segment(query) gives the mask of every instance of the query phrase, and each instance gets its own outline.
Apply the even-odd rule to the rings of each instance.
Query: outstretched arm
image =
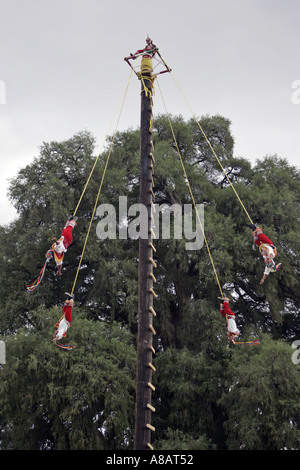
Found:
[[[260,285],[262,285],[264,282],[267,276],[267,273],[266,275],[265,273],[260,281]]]
[[[269,267],[267,266],[265,266],[265,268],[262,279],[261,278],[260,285],[262,285],[263,284],[266,278],[270,273],[271,271]]]

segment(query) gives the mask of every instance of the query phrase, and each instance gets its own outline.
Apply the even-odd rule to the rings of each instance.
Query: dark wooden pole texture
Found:
[[[155,410],[151,403],[153,387],[152,382],[152,375],[155,369],[152,363],[152,358],[155,351],[153,347],[153,335],[155,331],[153,325],[153,317],[155,313],[153,306],[153,300],[156,296],[153,286],[155,281],[152,268],[156,267],[153,257],[154,250],[153,239],[154,234],[152,224],[153,196],[153,167],[154,163],[152,133],[152,97],[153,85],[150,72],[141,72],[141,106],[140,129],[140,203],[147,208],[147,215],[148,235],[147,239],[140,237],[139,242],[139,277],[138,310],[137,374],[136,383],[136,412],[134,448],[140,450],[152,449],[151,442],[151,432],[155,430],[151,423],[151,415]]]

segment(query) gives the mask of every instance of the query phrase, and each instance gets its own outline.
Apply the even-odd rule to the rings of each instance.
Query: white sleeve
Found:
[[[267,266],[265,266],[264,275],[269,275],[271,271],[271,269]]]
[[[57,338],[58,340],[61,339],[68,329],[70,325],[68,321],[64,318],[60,321],[58,328],[57,334]]]
[[[67,251],[63,243],[64,237],[63,235],[58,241],[58,243],[55,242],[54,246],[54,250],[58,253],[60,254]]]

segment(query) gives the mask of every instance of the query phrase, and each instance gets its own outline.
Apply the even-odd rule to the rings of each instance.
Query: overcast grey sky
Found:
[[[230,119],[235,140],[235,156],[241,156],[255,163],[256,159],[275,154],[288,160],[291,165],[300,166],[300,140],[300,93],[292,85],[300,87],[299,55],[300,51],[300,0],[151,0],[0,0],[0,199],[0,225],[8,223],[17,215],[7,199],[8,179],[16,176],[19,169],[32,162],[43,142],[68,139],[77,132],[86,129],[94,135],[100,148],[129,78],[130,70],[123,58],[145,45],[145,39],[148,33],[172,70],[175,78],[196,116],[220,114]],[[187,119],[193,117],[171,75],[165,74],[158,80],[170,114],[181,114]],[[139,124],[140,84],[135,77],[131,80],[120,123],[119,129],[137,128]],[[154,113],[165,112],[158,90],[154,99]]]

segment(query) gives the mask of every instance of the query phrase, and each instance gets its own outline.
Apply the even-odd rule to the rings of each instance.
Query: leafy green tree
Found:
[[[72,344],[78,346],[71,352],[60,349],[52,344],[50,339],[54,329],[54,323],[61,317],[61,311],[54,307],[48,311],[41,306],[30,314],[35,318],[35,327],[31,330],[23,328],[17,334],[6,338],[7,362],[0,371],[0,399],[1,407],[0,418],[2,449],[37,450],[46,449],[81,450],[125,449],[132,448],[134,423],[135,373],[136,355],[131,335],[128,329],[114,322],[108,324],[103,321],[94,322],[85,318],[85,313],[74,306],[73,321],[69,334]]]
[[[42,303],[49,307],[60,302],[64,291],[71,289],[83,243],[82,239],[87,229],[90,214],[86,198],[84,198],[78,214],[80,218],[79,230],[75,229],[72,247],[72,256],[66,253],[64,266],[68,268],[61,279],[54,277],[54,260],[48,265],[44,280],[39,289],[38,294],[27,295],[26,285],[32,283],[37,277],[45,261],[45,254],[52,244],[52,237],[59,237],[68,215],[74,211],[80,196],[93,162],[92,153],[94,149],[94,139],[87,133],[79,133],[71,139],[60,143],[56,142],[44,143],[40,150],[40,156],[35,158],[33,163],[20,170],[17,176],[10,183],[10,197],[19,214],[19,218],[8,227],[1,227],[1,272],[6,285],[0,287],[3,300],[2,309],[6,312],[1,317],[1,329],[3,333],[8,326],[5,318],[9,317],[14,323],[14,327],[19,327],[30,321],[30,310]],[[15,316],[11,315],[12,308],[17,309],[20,314]]]
[[[222,288],[232,300],[231,305],[244,340],[261,337],[260,347],[233,346],[226,340],[226,322],[220,314],[217,298],[220,294],[206,246],[187,252],[184,239],[164,239],[155,240],[157,267],[156,272],[155,326],[156,372],[154,379],[156,385],[155,448],[180,448],[180,439],[185,449],[232,448],[298,448],[297,437],[299,418],[294,396],[298,389],[295,364],[291,364],[289,343],[299,336],[299,171],[277,156],[268,156],[252,166],[246,159],[233,157],[234,144],[229,120],[220,116],[205,116],[198,120],[212,144],[227,175],[223,171],[194,120],[186,121],[180,116],[171,117],[177,145],[174,141],[167,116],[159,115],[153,123],[155,204],[188,204],[192,201],[177,150],[178,146],[196,203],[204,203],[205,234]],[[117,239],[99,239],[96,228],[102,217],[96,213],[78,276],[75,291],[76,307],[71,336],[80,346],[69,354],[51,345],[49,325],[53,323],[66,291],[72,289],[106,160],[110,158],[98,204],[109,203],[119,212],[119,196],[127,196],[128,208],[139,200],[139,130],[128,130],[108,139],[105,151],[101,154],[77,211],[78,223],[74,231],[74,241],[65,256],[63,277],[56,278],[52,261],[38,290],[28,295],[25,286],[36,278],[44,262],[52,237],[59,235],[68,214],[74,212],[95,161],[95,139],[87,132],[82,132],[63,142],[44,143],[35,161],[21,170],[11,183],[10,196],[19,213],[19,218],[8,227],[0,227],[0,331],[7,342],[11,374],[6,366],[1,369],[0,404],[1,447],[6,448],[91,448],[96,449],[131,448],[134,416],[134,347],[137,332],[138,240],[118,238],[119,230],[124,222],[117,218]],[[277,246],[281,271],[269,276],[263,285],[258,284],[264,268],[262,259],[252,241],[250,222],[229,183],[229,178],[254,222],[258,223]],[[247,397],[257,396],[256,372],[269,385],[265,388],[259,381],[259,395],[279,402],[278,406],[260,404],[254,400],[243,416]],[[250,439],[247,433],[250,421],[263,432],[259,437]],[[275,433],[276,424],[285,430],[285,440]],[[283,358],[285,378],[280,377],[279,356]],[[68,399],[75,396],[77,405],[71,410]],[[240,388],[235,381],[236,370],[241,384],[247,384]],[[282,391],[288,379],[292,384]],[[276,388],[271,384],[271,370]]]
[[[226,371],[222,395],[219,402],[225,410],[228,418],[224,425],[227,432],[227,443],[228,449],[235,450],[241,449],[250,450],[293,450],[298,448],[300,407],[298,398],[300,389],[299,367],[291,361],[291,348],[281,340],[275,341],[265,334],[262,338],[262,346],[255,348],[239,348],[234,349]]]

